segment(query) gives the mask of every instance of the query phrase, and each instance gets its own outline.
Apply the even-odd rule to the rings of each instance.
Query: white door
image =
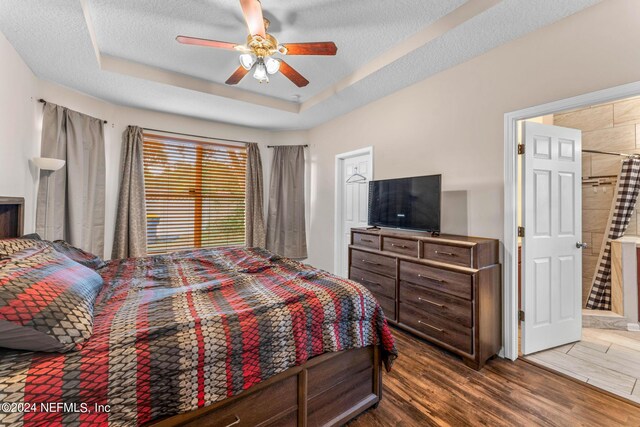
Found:
[[[523,301],[524,319],[522,323],[522,353],[528,354],[580,340],[582,320],[582,266],[581,240],[582,228],[581,183],[581,134],[579,130],[528,122],[523,122],[523,140],[525,147],[523,170],[523,216],[524,234],[522,252]]]
[[[348,246],[350,243],[350,229],[356,227],[366,227],[368,223],[368,196],[369,182],[371,179],[371,154],[365,154],[347,158],[343,160],[342,175],[342,220],[341,231],[342,241],[340,244],[341,251],[340,256],[340,268],[337,274],[348,278]],[[359,176],[357,175],[362,175],[364,179]]]

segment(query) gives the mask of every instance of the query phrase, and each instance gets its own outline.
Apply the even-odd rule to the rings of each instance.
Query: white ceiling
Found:
[[[281,75],[273,76],[270,84],[260,84],[249,76],[233,89],[221,86],[238,65],[236,52],[178,44],[174,38],[179,34],[239,43],[246,39],[246,30],[238,0],[194,0],[172,1],[144,0],[86,0],[87,21],[80,0],[3,0],[0,4],[0,29],[39,78],[52,81],[118,104],[267,129],[302,129],[312,127],[421,80],[594,4],[600,0],[505,0],[501,1],[463,0],[262,0],[265,15],[273,22],[269,31],[282,42],[334,41],[338,47],[337,57],[289,56],[286,60],[312,83],[299,89]],[[352,77],[393,47],[402,45],[407,39],[460,8],[485,1],[491,7],[447,29],[408,54],[369,69],[369,73],[357,79]],[[124,60],[126,66],[143,64],[137,77],[97,61],[92,36],[100,55]],[[149,77],[155,69],[170,72],[160,80]],[[180,78],[186,78],[188,85],[173,84]]]

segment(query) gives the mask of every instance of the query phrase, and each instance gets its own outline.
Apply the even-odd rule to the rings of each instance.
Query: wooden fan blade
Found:
[[[279,71],[283,74],[297,86],[302,87],[309,85],[309,81],[305,78],[298,72],[283,60],[279,60],[281,61]]]
[[[266,38],[266,33],[261,4],[259,0],[240,0],[241,5],[244,17],[248,27],[250,35],[259,35]]]
[[[313,42],[309,43],[292,43],[284,44],[284,46],[287,50],[287,55],[336,55],[337,51],[337,47],[334,42]]]
[[[233,85],[237,84],[248,74],[249,70],[246,70],[244,67],[240,66],[229,78],[225,83],[229,85]]]
[[[192,45],[196,45],[217,48],[233,50],[238,45],[233,43],[212,40],[178,35],[176,39],[179,43]]]

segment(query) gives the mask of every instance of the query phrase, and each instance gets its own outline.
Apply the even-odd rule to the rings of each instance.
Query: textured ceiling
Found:
[[[269,30],[280,42],[334,41],[339,48],[339,55],[333,57],[289,56],[286,61],[311,81],[305,89],[299,89],[281,74],[274,75],[269,84],[262,84],[251,78],[244,79],[239,86],[244,89],[288,100],[298,94],[301,102],[348,74],[361,64],[371,59],[462,4],[464,0],[447,1],[435,0],[370,1],[356,0],[338,2],[326,0],[263,0],[266,15],[273,23]],[[239,65],[237,52],[194,46],[181,45],[174,40],[177,34],[240,43],[246,42],[247,32],[238,0],[203,0],[186,2],[145,0],[133,2],[129,0],[111,0],[107,1],[90,1],[89,5],[99,47],[102,53],[217,82],[223,84]]]
[[[502,44],[549,24],[598,2],[598,0],[505,0],[430,41],[408,55],[402,57],[300,113],[294,113],[104,70],[100,68],[79,0],[3,0],[0,4],[0,29],[37,76],[118,104],[186,115],[218,121],[271,129],[300,129],[314,126],[474,57]],[[337,57],[288,57],[287,61],[311,81],[306,88],[297,88],[282,75],[275,75],[267,86],[247,77],[234,90],[236,94],[252,93],[283,100],[304,102],[332,87],[384,52],[466,3],[462,0],[261,0],[266,16],[273,22],[270,31],[282,42],[335,41],[339,48]],[[240,43],[247,37],[238,0],[194,0],[174,1],[140,0],[86,0],[99,53],[220,84],[237,68],[237,53],[201,47],[181,45],[174,40],[178,34]]]

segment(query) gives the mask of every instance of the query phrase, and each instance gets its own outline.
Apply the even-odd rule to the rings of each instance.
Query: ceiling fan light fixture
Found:
[[[267,73],[272,75],[273,74],[277,73],[280,67],[280,61],[276,59],[270,57],[265,60],[265,65]]]
[[[239,59],[241,66],[247,70],[249,70],[252,68],[256,61],[256,59],[253,55],[249,54],[243,54],[241,55],[240,55]]]
[[[254,73],[253,77],[261,83],[265,82],[268,83],[269,81],[267,70],[263,61],[259,60]]]
[[[275,54],[288,55],[308,55],[335,56],[337,52],[337,46],[332,41],[280,44],[277,38],[268,32],[271,23],[264,16],[260,0],[239,0],[245,22],[249,31],[245,43],[239,44],[228,42],[180,35],[175,38],[179,43],[200,46],[236,51],[239,56],[240,63],[225,83],[232,86],[237,84],[252,71],[254,78],[260,82],[269,82],[269,76],[279,72],[299,88],[307,86],[310,82],[283,59],[271,58]]]

